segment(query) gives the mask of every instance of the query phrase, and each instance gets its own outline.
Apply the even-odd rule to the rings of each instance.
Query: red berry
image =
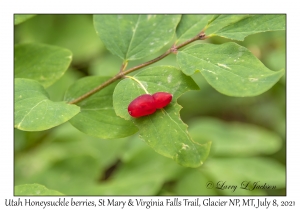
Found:
[[[152,114],[156,111],[156,108],[153,97],[149,94],[143,94],[135,99],[129,104],[128,109],[129,114],[133,117],[140,117]]]
[[[155,105],[157,109],[160,109],[166,106],[171,102],[172,98],[172,94],[165,92],[158,92],[152,95],[152,96],[155,102]]]

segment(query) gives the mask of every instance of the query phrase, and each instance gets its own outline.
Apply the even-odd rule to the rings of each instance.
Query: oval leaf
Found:
[[[77,114],[80,110],[78,106],[74,105],[67,104],[64,102],[54,102],[48,99],[48,95],[43,86],[34,80],[17,78],[15,81],[15,96],[14,119],[15,127],[21,130],[30,131],[39,131],[48,129],[63,123],[67,121]]]
[[[215,15],[182,15],[181,21],[180,22],[176,30],[177,38],[177,43],[181,43],[190,39],[200,33],[205,27],[208,23],[214,16]]]
[[[257,33],[269,31],[285,30],[286,24],[285,26],[286,20],[286,15],[251,15],[240,19],[235,22],[232,22],[224,27],[214,28],[214,30],[210,30],[210,28],[207,29],[207,34],[205,35],[212,36],[219,36],[235,40],[243,41],[246,36]],[[223,25],[224,22],[219,22],[217,18],[215,21],[216,21],[215,25]]]
[[[81,107],[81,112],[69,121],[70,123],[79,130],[86,134],[100,138],[107,139],[120,138],[124,137],[129,136],[137,132],[137,129],[132,122],[124,120],[116,115],[114,109],[113,110],[112,97],[113,93],[116,83],[114,83],[84,100],[76,104]],[[102,83],[109,79],[109,77],[93,76],[89,76],[81,79],[75,82],[68,90],[65,96],[65,100],[70,101],[82,95],[92,89],[98,86]]]
[[[234,43],[226,43],[221,45],[205,44],[198,44],[178,52],[177,56],[177,60],[183,72],[188,75],[192,75],[195,71],[200,71],[209,84],[221,93],[231,96],[236,96],[241,97],[258,95],[270,89],[284,74],[284,70],[278,71],[271,71],[266,67],[246,48]]]
[[[42,185],[38,184],[23,184],[25,185],[21,185],[15,186],[15,196],[25,196],[23,195],[29,196],[27,195],[36,196],[40,195],[43,196],[59,195],[63,195],[63,194],[57,191],[53,190],[51,190]]]
[[[14,60],[14,74],[15,78],[25,78],[37,80],[40,83],[45,87],[49,86],[59,79],[65,72],[67,70],[72,58],[72,54],[69,50],[59,47],[48,45],[42,44],[31,43],[27,44],[21,44],[15,46]]]
[[[158,66],[156,67],[148,68],[138,73],[132,78],[125,79],[118,83],[114,92],[114,107],[118,115],[128,120],[132,120],[139,129],[141,138],[158,153],[173,159],[179,164],[188,167],[198,167],[203,164],[208,155],[210,147],[210,142],[205,144],[198,144],[192,140],[187,131],[187,125],[181,121],[179,111],[180,113],[181,106],[177,104],[178,97],[188,90],[195,90],[199,89],[195,82],[190,77],[186,76],[174,67],[168,66]],[[158,92],[167,92],[173,94],[173,99],[171,103],[162,109],[158,109],[154,114],[138,118],[132,118],[128,113],[127,108],[130,102],[138,96],[144,94],[146,89],[151,94]]]
[[[136,60],[145,57],[154,53],[170,42],[174,35],[176,27],[180,19],[181,15],[94,15],[94,25],[97,33],[107,48],[109,50],[114,54],[125,60]]]
[[[202,118],[190,124],[189,131],[191,135],[195,140],[200,143],[204,143],[208,141],[212,141],[212,150],[215,155],[224,156],[244,156],[264,154],[271,154],[277,152],[280,148],[282,144],[282,139],[277,134],[257,126],[249,124],[235,122],[233,123],[223,122],[219,120],[212,118]]]

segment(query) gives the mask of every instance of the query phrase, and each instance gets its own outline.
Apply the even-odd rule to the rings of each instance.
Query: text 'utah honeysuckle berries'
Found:
[[[171,102],[172,98],[172,94],[165,92],[158,92],[152,95],[148,94],[144,94],[136,98],[129,104],[128,108],[128,112],[131,116],[136,118],[152,114],[157,110],[155,109],[160,109],[166,106]]]

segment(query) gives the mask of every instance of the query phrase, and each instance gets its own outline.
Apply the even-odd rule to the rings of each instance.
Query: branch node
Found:
[[[202,40],[206,39],[206,35],[204,31],[201,31],[198,35],[198,39],[201,40]]]
[[[177,54],[178,52],[178,50],[175,44],[170,48],[170,52],[174,54]]]

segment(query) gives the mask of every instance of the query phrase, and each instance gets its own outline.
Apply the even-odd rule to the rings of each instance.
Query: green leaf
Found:
[[[188,40],[192,38],[201,32],[212,18],[215,16],[213,15],[182,15],[181,21],[180,22],[176,30],[177,38],[177,43],[181,43]]]
[[[67,121],[75,115],[80,111],[79,107],[75,105],[66,104],[65,102],[54,102],[49,99],[47,93],[41,84],[34,80],[15,78],[14,118],[15,127],[21,130],[30,131],[39,131],[48,129],[54,127]]]
[[[25,78],[37,80],[39,82],[45,87],[49,86],[59,79],[65,72],[67,70],[72,58],[72,54],[69,50],[59,47],[49,45],[32,43],[26,44],[20,44],[15,46],[14,61],[15,68],[14,69],[14,74],[15,78]]]
[[[124,137],[129,136],[137,132],[137,129],[132,122],[123,119],[117,116],[113,108],[112,97],[113,93],[116,83],[115,83],[108,86],[102,90],[85,99],[77,104],[77,105],[81,107],[81,112],[69,121],[70,123],[79,130],[86,134],[100,138],[107,139],[121,138]],[[81,79],[75,82],[68,90],[65,96],[65,100],[70,101],[82,95],[103,83],[104,82],[109,79],[109,77],[93,76],[89,76]]]
[[[190,124],[189,131],[191,135],[196,141],[200,143],[204,143],[208,141],[212,141],[212,146],[211,150],[215,155],[226,156],[244,156],[264,154],[271,154],[277,152],[280,148],[282,144],[282,139],[277,134],[260,127],[254,125],[242,123],[234,122],[230,123],[221,121],[213,118],[202,118],[194,121]]]
[[[284,74],[284,70],[278,71],[272,71],[265,67],[248,49],[232,42],[220,45],[206,44],[198,44],[178,52],[177,59],[180,67],[185,74],[190,75],[199,70],[209,84],[221,93],[231,96],[236,96],[241,97],[258,95],[270,89],[280,78]]]
[[[38,184],[23,184],[25,185],[21,185],[15,186],[15,196],[21,196],[28,195],[35,196],[40,195],[44,196],[59,195],[63,195],[63,194],[57,191],[53,190],[51,190],[42,185]]]
[[[180,19],[181,15],[94,15],[94,25],[97,33],[105,45],[113,54],[117,55],[124,60],[136,60],[145,57],[154,53],[170,42],[174,35],[176,27]]]
[[[251,15],[244,18],[238,19],[234,23],[234,21],[227,25],[224,25],[223,19],[221,14],[220,18],[222,19],[217,19],[212,23],[217,26],[220,25],[225,26],[217,28],[213,27],[207,29],[207,34],[205,35],[212,36],[219,36],[235,40],[243,41],[246,36],[257,33],[269,31],[285,30],[286,24],[285,26],[286,19],[286,15]],[[243,16],[238,15],[239,18]],[[230,17],[226,16],[228,20]]]
[[[188,90],[195,90],[199,89],[193,80],[174,67],[168,66],[155,66],[157,67],[148,68],[134,75],[134,80],[130,78],[125,79],[118,83],[114,92],[114,107],[118,116],[122,117],[128,120],[132,120],[139,129],[141,138],[158,153],[175,160],[178,164],[189,167],[199,167],[209,154],[210,143],[204,144],[202,145],[195,142],[191,139],[187,131],[187,125],[182,122],[179,114],[181,106],[177,104],[178,97]],[[157,110],[154,114],[138,118],[132,118],[128,113],[127,108],[130,102],[138,96],[144,94],[145,94],[144,88],[151,94],[161,91],[173,94],[173,98],[171,103],[163,109]],[[141,86],[139,83],[143,85],[143,89]]]
[[[14,25],[17,25],[35,16],[34,14],[30,14],[26,15],[22,14],[23,15],[14,15]]]
[[[207,36],[212,36],[220,30],[221,30],[227,26],[231,25],[237,22],[250,16],[252,15],[217,15],[210,21],[205,30],[206,37]]]
[[[95,32],[91,14],[44,14],[42,15],[38,15],[31,20],[19,25],[15,30],[14,41],[16,43],[43,43],[69,49],[72,53],[72,64],[76,66],[91,62],[94,58],[103,57],[98,55],[107,50]]]

